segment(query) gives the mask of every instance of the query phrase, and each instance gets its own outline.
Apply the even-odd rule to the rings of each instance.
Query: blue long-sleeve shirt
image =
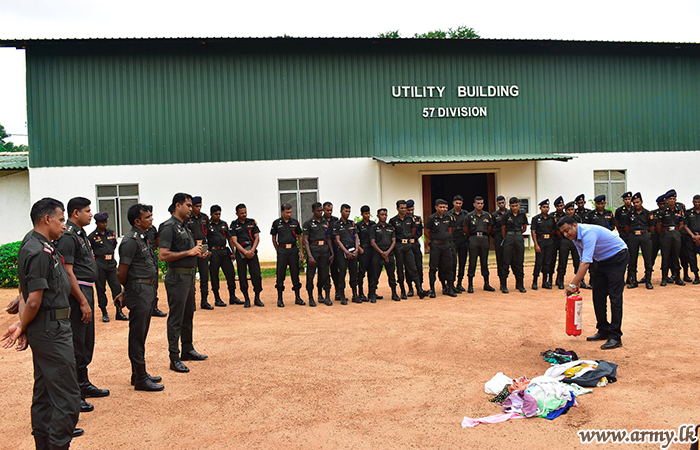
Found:
[[[603,261],[612,257],[627,247],[624,241],[618,236],[606,228],[598,225],[586,224],[577,224],[577,237],[573,241],[581,258],[581,262],[588,263],[595,261]]]

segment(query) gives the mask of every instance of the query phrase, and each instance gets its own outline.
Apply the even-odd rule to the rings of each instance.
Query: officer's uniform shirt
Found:
[[[234,221],[231,225],[230,230],[231,236],[237,237],[238,243],[245,248],[251,248],[254,241],[254,237],[256,233],[259,235],[260,231],[255,220],[251,218],[246,218],[245,222],[243,223],[239,220]]]
[[[139,279],[155,279],[158,274],[158,264],[153,249],[148,242],[148,238],[144,232],[133,226],[130,231],[125,235],[119,247],[120,263],[124,264],[129,266],[127,272],[127,282]]]
[[[578,223],[588,223],[587,220],[588,216],[592,211],[589,209],[584,207],[583,210],[575,209],[574,213],[574,217],[576,218]]]
[[[277,240],[280,245],[296,244],[298,238],[303,233],[299,222],[295,219],[290,217],[289,221],[285,222],[283,218],[276,219],[272,224],[270,234],[273,236],[277,236]]]
[[[158,235],[158,231],[155,226],[152,225],[146,232],[146,236],[150,246],[155,250],[156,248],[156,242]]]
[[[624,205],[617,208],[615,212],[615,219],[619,224],[619,230],[624,231],[626,225],[630,225],[630,214],[634,207],[628,208]]]
[[[642,211],[638,213],[636,209],[632,208],[628,215],[628,224],[630,228],[630,232],[632,235],[636,231],[649,231],[649,229],[653,224],[652,213],[644,208],[642,208]]]
[[[25,237],[19,249],[17,266],[20,288],[25,299],[34,291],[43,290],[43,293],[39,310],[48,310],[68,308],[70,305],[68,297],[70,292],[70,281],[64,265],[62,256],[55,246],[39,233],[32,231]]]
[[[104,234],[102,234],[96,229],[88,236],[93,252],[96,257],[110,257],[104,259],[111,259],[115,252],[117,245],[117,241],[115,231],[108,229],[106,229]]]
[[[310,245],[315,245],[316,242],[321,241],[325,242],[329,232],[329,223],[322,217],[320,221],[318,221],[313,217],[306,221],[303,226],[303,234],[307,236]]]
[[[422,216],[414,215],[410,217],[412,217],[414,222],[413,236],[412,237],[416,239],[420,238],[423,234],[424,225],[422,220]]]
[[[332,231],[333,233],[333,237],[340,236],[340,240],[343,245],[348,251],[352,251],[355,247],[355,237],[357,233],[357,228],[354,222],[350,219],[346,222],[341,221],[343,220],[339,220],[334,223]]]
[[[98,278],[98,268],[88,239],[84,230],[71,221],[66,221],[67,228],[61,237],[57,242],[56,246],[63,257],[65,264],[72,264],[74,274],[78,280],[88,282],[95,282]]]
[[[382,251],[386,251],[390,248],[392,243],[392,239],[396,239],[396,232],[393,226],[387,222],[384,226],[380,222],[373,225],[370,230],[370,239],[374,239],[377,245]]]
[[[209,225],[209,220],[207,215],[200,212],[199,216],[195,218],[193,214],[185,221],[184,225],[190,230],[195,241],[202,241],[202,243],[207,243],[207,236]]]
[[[685,222],[685,213],[684,209],[680,207],[677,203],[673,210],[667,206],[660,209],[658,215],[658,219],[661,223],[662,229],[668,227],[679,227],[681,223]]]
[[[604,210],[603,213],[600,213],[596,210],[590,212],[587,217],[587,220],[584,220],[584,223],[593,224],[605,227],[609,230],[613,230],[615,227],[615,220],[614,216],[612,212],[608,210]]]
[[[506,226],[506,233],[513,232],[521,234],[523,230],[523,226],[527,225],[527,218],[525,214],[519,211],[517,215],[513,215],[512,211],[508,210],[502,217],[502,224]]]
[[[456,216],[445,213],[441,219],[437,212],[427,218],[425,225],[425,229],[431,231],[430,237],[431,241],[438,240],[442,241],[450,239],[450,228],[454,228],[456,224]]]
[[[329,229],[329,233],[332,232],[333,227],[335,224],[339,219],[338,217],[332,215],[328,218],[324,215],[321,217],[328,223]]]
[[[685,217],[685,224],[692,232],[696,233],[700,233],[700,214],[693,208],[686,210]]]
[[[550,239],[554,237],[554,231],[556,228],[556,223],[555,219],[552,215],[548,214],[546,218],[542,214],[538,214],[533,217],[531,223],[531,232],[536,234],[539,239],[543,235],[549,235]]]
[[[375,222],[370,220],[369,223],[365,223],[364,220],[359,220],[356,224],[357,231],[359,236],[360,246],[363,247],[367,247],[371,245],[370,240],[370,231]]]
[[[468,226],[468,229],[470,236],[482,235],[486,235],[488,231],[488,227],[492,225],[493,220],[491,216],[488,212],[482,210],[481,216],[478,215],[476,210],[469,212],[464,225]]]
[[[212,249],[216,248],[219,249],[224,249],[227,247],[228,239],[230,236],[228,224],[225,221],[221,220],[217,223],[210,220],[208,223],[207,237],[209,248]]]
[[[174,216],[170,216],[172,217],[160,225],[159,237],[160,241],[159,243],[160,247],[169,249],[173,252],[181,252],[189,250],[195,247],[195,241],[190,230],[184,226],[182,222]],[[190,256],[176,260],[167,262],[168,267],[194,268],[197,264],[197,256]]]
[[[501,231],[503,223],[503,216],[509,211],[502,212],[499,210],[495,210],[491,215],[493,223],[493,230],[496,235],[501,235]]]
[[[455,220],[454,229],[451,237],[453,241],[460,241],[466,239],[466,236],[462,228],[466,225],[466,221],[468,213],[462,208],[459,213],[455,212],[454,208],[447,212],[448,215],[452,215]]]
[[[394,228],[398,245],[403,240],[413,239],[414,218],[406,214],[402,220],[399,215],[393,217],[387,222]]]

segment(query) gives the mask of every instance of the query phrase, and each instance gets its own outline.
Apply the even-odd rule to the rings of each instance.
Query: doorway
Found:
[[[448,202],[448,207],[452,209],[452,200],[455,195],[461,195],[464,199],[464,204],[463,208],[467,211],[473,210],[473,198],[481,195],[484,199],[484,209],[490,212],[495,210],[495,173],[469,173],[467,174],[448,174],[426,175],[422,175],[423,201],[423,212],[424,220],[434,213],[434,206],[437,199],[442,198]]]

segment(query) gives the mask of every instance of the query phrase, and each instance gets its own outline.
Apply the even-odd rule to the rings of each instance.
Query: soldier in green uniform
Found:
[[[76,376],[76,367],[70,318],[71,314],[69,296],[71,285],[60,253],[51,242],[59,238],[65,228],[63,203],[51,198],[43,198],[32,206],[30,217],[33,223],[33,230],[26,236],[19,249],[17,269],[21,293],[19,304],[20,322],[12,324],[2,338],[4,349],[17,345],[17,350],[25,350],[28,344],[31,348],[34,372],[34,383],[31,410],[32,433],[38,450],[59,449],[68,449],[72,438],[83,433],[83,429],[74,429],[78,421],[81,399],[81,392]],[[86,302],[81,302],[78,311],[83,322],[90,322],[93,313]]]
[[[146,234],[149,244],[156,251],[159,247],[158,231],[155,226],[151,226],[147,231]],[[154,306],[152,315],[155,317],[165,317],[168,315],[158,308],[158,289],[159,281],[157,276],[156,281],[156,296],[154,302]],[[149,207],[152,213],[152,207],[150,204]]]
[[[628,267],[628,279],[627,288],[638,288],[637,272],[638,260],[638,256],[640,249],[644,260],[645,276],[644,278],[647,289],[653,289],[651,282],[651,276],[653,269],[651,255],[652,247],[651,236],[650,234],[653,229],[653,224],[650,212],[644,208],[641,193],[638,192],[632,196],[632,209],[628,214],[625,225],[626,239],[630,254],[630,261]]]
[[[358,273],[359,238],[355,222],[349,218],[351,207],[346,204],[342,204],[340,209],[341,213],[341,218],[334,225],[332,229],[332,235],[337,249],[338,269],[339,268],[337,289],[341,291],[341,305],[347,305],[348,300],[345,294],[345,281],[346,275],[349,271],[350,277],[350,284],[352,292],[352,303],[362,303],[357,291]]]
[[[524,241],[523,234],[527,228],[527,216],[519,210],[520,202],[517,197],[510,197],[509,202],[510,210],[503,215],[502,220],[502,234],[504,242],[503,247],[505,269],[505,275],[501,282],[501,291],[508,294],[507,282],[508,270],[511,269],[516,279],[516,289],[523,293],[527,292],[524,286]]]
[[[464,201],[462,195],[455,195],[453,199],[453,208],[446,213],[452,215],[455,219],[454,230],[451,237],[454,252],[452,270],[456,274],[457,283],[453,290],[457,295],[466,291],[462,284],[465,273],[465,268],[467,261],[467,257],[469,245],[468,241],[469,239],[464,230],[466,225],[465,221],[467,216],[467,211],[462,208]]]
[[[418,277],[418,284],[422,291],[424,278],[423,269],[423,256],[420,239],[423,234],[424,225],[421,216],[415,214],[415,204],[414,200],[410,199],[406,202],[407,208],[407,214],[413,219],[414,223],[413,233],[412,237],[415,241],[411,246],[416,266]],[[414,294],[413,287],[409,285],[407,293],[407,297],[412,297]]]
[[[103,322],[110,322],[107,307],[108,302],[106,294],[106,285],[109,284],[113,300],[121,293],[121,286],[117,280],[116,273],[117,266],[114,255],[117,244],[116,233],[112,230],[107,228],[108,224],[108,213],[104,212],[99,212],[94,217],[96,228],[88,237],[90,242],[97,262],[98,272],[98,278],[95,284],[98,298],[98,305],[101,309]],[[116,306],[116,320],[128,320],[119,306]]]
[[[375,222],[370,219],[370,206],[364,205],[360,208],[362,219],[356,223],[358,237],[360,242],[358,262],[358,292],[360,299],[364,302],[370,301],[364,292],[364,279],[366,275],[368,279],[368,295],[369,293],[369,285],[373,276],[372,261],[374,251],[371,246],[370,239],[370,231]]]
[[[429,273],[430,291],[430,298],[436,298],[435,290],[436,274],[438,274],[444,288],[442,294],[452,297],[456,297],[454,290],[452,247],[450,239],[455,226],[456,221],[454,216],[447,213],[447,202],[443,199],[437,199],[435,205],[436,212],[429,217],[425,223],[425,231],[426,241],[430,247]]]
[[[193,320],[195,301],[195,272],[197,264],[197,258],[206,258],[209,253],[203,251],[202,244],[197,244],[194,239],[190,230],[184,225],[184,221],[190,216],[192,207],[192,196],[185,193],[175,193],[171,204],[172,216],[159,227],[159,259],[168,263],[168,269],[164,278],[170,312],[167,321],[167,332],[169,348],[170,369],[176,372],[185,373],[190,369],[182,362],[190,360],[203,360],[208,357],[199,353],[193,348]],[[180,353],[180,340],[182,344],[182,353]]]
[[[687,209],[686,214],[685,228],[688,238],[685,244],[688,257],[688,262],[690,269],[694,274],[693,284],[700,284],[700,280],[697,262],[697,254],[700,249],[700,195],[694,195],[693,200],[693,208]]]
[[[388,212],[386,208],[380,208],[377,212],[378,223],[373,226],[370,230],[370,240],[371,246],[374,250],[373,261],[372,263],[374,272],[370,282],[370,302],[375,303],[378,298],[376,294],[380,275],[383,267],[386,268],[387,275],[392,294],[392,299],[396,301],[401,300],[396,290],[395,263],[395,258],[394,251],[396,244],[396,234],[392,225],[387,222]]]
[[[481,266],[481,272],[484,282],[484,290],[491,292],[495,291],[489,282],[488,256],[490,248],[490,236],[493,230],[492,219],[490,213],[483,211],[484,203],[484,199],[480,196],[476,196],[473,203],[474,210],[468,214],[464,224],[464,230],[468,238],[469,256],[468,283],[467,293],[474,293],[473,282],[475,275],[477,260],[479,258]]]
[[[497,208],[491,215],[493,222],[493,232],[495,255],[496,255],[497,273],[501,286],[501,290],[504,286],[504,281],[507,276],[507,271],[504,263],[503,250],[503,245],[504,241],[502,231],[502,217],[507,213],[506,204],[506,200],[504,196],[500,195],[496,198]]]
[[[542,287],[546,289],[552,289],[552,280],[554,269],[555,250],[556,250],[554,237],[557,231],[555,216],[549,214],[549,198],[539,202],[540,214],[533,216],[531,223],[531,234],[535,248],[536,256],[533,272],[533,277],[532,290],[538,290],[538,279],[540,272],[543,278],[542,283]]]
[[[127,213],[127,217],[132,227],[124,237],[119,247],[120,258],[117,273],[118,280],[124,287],[123,299],[119,298],[130,311],[129,323],[128,352],[132,370],[131,383],[136,390],[147,391],[162,391],[165,387],[157,382],[161,382],[161,377],[149,375],[146,370],[145,353],[145,344],[150,325],[156,292],[158,269],[158,263],[153,249],[149,244],[146,232],[152,225],[153,217],[151,208],[142,204],[131,205]]]
[[[67,229],[56,243],[56,247],[63,257],[68,275],[71,282],[71,292],[69,299],[71,306],[71,322],[78,380],[83,398],[100,397],[108,396],[110,392],[106,389],[100,389],[91,383],[88,376],[88,366],[92,362],[95,343],[94,318],[94,284],[97,279],[98,273],[97,265],[84,227],[90,224],[92,217],[89,200],[83,197],[76,197],[69,201],[67,207],[68,214]],[[92,312],[91,320],[85,322],[81,309],[86,303]],[[81,412],[91,411],[95,408],[84,400],[81,404]]]
[[[195,196],[193,199],[192,211],[190,216],[184,223],[186,227],[190,230],[196,243],[200,243],[208,247],[207,235],[209,224],[209,219],[207,215],[201,212],[202,204],[202,196]],[[214,310],[213,306],[208,303],[209,265],[209,258],[197,258],[197,268],[200,278],[200,291],[201,295],[200,304],[201,309],[206,310]]]
[[[306,303],[301,299],[300,294],[301,285],[299,277],[299,250],[297,242],[302,236],[302,230],[298,221],[292,217],[292,205],[284,202],[281,206],[281,217],[275,220],[272,224],[270,233],[272,237],[272,242],[277,254],[276,275],[276,288],[278,292],[278,307],[284,307],[283,294],[287,268],[289,268],[293,291],[295,296],[295,304],[303,306]]]
[[[671,271],[672,280],[679,286],[684,286],[685,284],[680,275],[680,265],[679,261],[681,244],[681,232],[683,231],[685,219],[685,210],[680,207],[676,204],[676,190],[670,190],[664,195],[667,205],[658,212],[657,231],[661,237],[662,267],[662,275],[661,286],[666,286],[669,281],[668,275]]]
[[[412,246],[416,242],[415,233],[415,223],[414,218],[407,213],[407,202],[404,200],[397,200],[396,205],[398,214],[389,220],[390,225],[394,228],[396,235],[396,245],[395,252],[399,286],[401,299],[407,299],[406,290],[404,284],[404,272],[407,279],[407,283],[410,289],[415,284],[417,288],[417,293],[422,300],[425,296],[421,286]]]
[[[247,308],[251,307],[248,292],[248,274],[249,272],[254,291],[254,306],[263,307],[264,305],[260,298],[260,293],[263,291],[261,271],[257,250],[260,240],[259,235],[260,231],[255,220],[247,217],[247,209],[246,205],[241,203],[236,206],[236,212],[238,219],[231,224],[231,246],[235,251],[240,285],[242,293],[244,297],[244,307]]]
[[[219,270],[223,271],[226,280],[229,297],[229,304],[234,305],[241,305],[245,303],[238,299],[235,294],[236,288],[235,277],[236,275],[232,260],[232,253],[229,249],[230,231],[228,224],[221,219],[221,207],[218,205],[211,205],[210,212],[209,228],[207,234],[210,255],[209,260],[209,268],[212,291],[215,299],[215,306],[220,307],[225,307],[226,303],[221,299],[219,292],[220,285],[219,274]]]
[[[323,216],[323,205],[319,202],[315,202],[311,206],[313,217],[305,222],[303,226],[303,242],[307,257],[306,287],[309,298],[309,307],[315,307],[316,303],[313,296],[314,278],[318,270],[317,286],[319,303],[324,303],[328,306],[332,306],[332,300],[330,297],[330,288],[327,284],[329,275],[330,261],[335,255],[331,247],[329,224]],[[324,300],[322,291],[326,288],[326,296]]]

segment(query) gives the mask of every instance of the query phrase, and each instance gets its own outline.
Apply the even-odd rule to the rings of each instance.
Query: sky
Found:
[[[432,30],[454,28],[463,25],[473,28],[484,38],[673,42],[700,42],[700,0],[637,1],[595,0],[576,2],[542,0],[442,1],[404,1],[360,0],[344,2],[298,0],[293,2],[273,0],[254,2],[211,0],[188,1],[174,0],[121,0],[117,2],[109,0],[0,0],[0,39],[158,37],[272,37],[286,35],[294,37],[374,37],[382,32],[397,30],[405,37]],[[17,144],[27,144],[24,51],[0,48],[0,122],[12,136],[10,140]]]

